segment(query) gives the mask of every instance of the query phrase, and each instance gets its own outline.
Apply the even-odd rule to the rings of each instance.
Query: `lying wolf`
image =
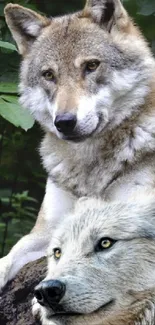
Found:
[[[22,105],[28,109],[42,126],[45,131],[45,137],[41,146],[41,154],[43,163],[48,175],[46,192],[36,225],[31,233],[19,241],[7,256],[0,261],[0,288],[4,286],[8,280],[12,278],[25,263],[44,255],[54,229],[64,218],[65,214],[72,210],[77,199],[82,196],[97,197],[109,201],[119,200],[124,201],[132,194],[140,190],[151,190],[155,188],[155,61],[146,42],[139,31],[130,18],[119,0],[87,0],[85,8],[77,13],[56,18],[49,19],[40,15],[35,12],[14,4],[8,4],[5,9],[6,20],[23,58],[21,67],[20,82],[20,93]]]
[[[33,307],[34,314],[39,307],[43,325],[80,325],[84,324],[103,325],[155,324],[155,310],[154,305],[155,301],[155,202],[154,198],[143,203],[124,203],[114,202],[110,204],[92,199],[79,200],[76,206],[75,211],[54,234],[48,250],[48,267],[47,278],[36,287],[35,294],[39,304],[35,303]],[[148,288],[154,288],[150,292]],[[140,290],[146,290],[142,294]],[[138,292],[135,295],[132,291]]]

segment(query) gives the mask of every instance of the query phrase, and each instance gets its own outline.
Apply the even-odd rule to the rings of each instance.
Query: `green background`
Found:
[[[0,0],[0,256],[6,254],[11,247],[20,237],[31,229],[35,221],[44,193],[46,179],[46,175],[42,168],[38,152],[39,142],[43,134],[39,127],[27,113],[22,111],[18,101],[18,96],[17,89],[20,58],[5,22],[3,10],[5,6],[9,1]],[[146,36],[153,51],[155,52],[155,0],[124,0],[124,4],[135,21],[140,26],[142,31]],[[81,9],[84,5],[84,1],[80,0],[23,0],[19,1],[11,1],[35,10],[46,13],[48,16],[59,15]]]

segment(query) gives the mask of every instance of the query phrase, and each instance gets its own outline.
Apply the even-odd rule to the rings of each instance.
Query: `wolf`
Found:
[[[43,325],[78,325],[87,324],[99,325],[144,324],[151,325],[155,324],[155,203],[154,196],[142,201],[114,202],[104,202],[100,200],[87,198],[81,199],[75,204],[75,211],[71,213],[54,233],[48,249],[48,265],[47,276],[35,289],[35,298],[33,306],[34,313],[39,312]]]
[[[24,108],[29,110],[42,127],[45,133],[40,150],[42,161],[48,175],[46,191],[36,224],[30,234],[22,238],[12,249],[9,254],[0,260],[0,289],[4,286],[8,280],[12,279],[24,264],[45,254],[54,229],[64,220],[66,214],[73,209],[76,202],[82,196],[99,198],[109,202],[116,200],[125,201],[132,195],[138,191],[152,191],[155,186],[155,61],[147,43],[119,0],[87,0],[84,9],[76,13],[50,19],[30,10],[15,4],[8,4],[5,9],[6,21],[15,40],[22,58],[20,77],[20,101]]]

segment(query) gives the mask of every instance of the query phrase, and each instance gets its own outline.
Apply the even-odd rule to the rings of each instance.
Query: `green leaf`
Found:
[[[9,204],[10,202],[10,198],[8,197],[4,197],[6,198],[1,198],[1,202],[4,204]]]
[[[2,83],[1,81],[0,86],[0,93],[16,94],[18,93],[18,88],[17,84],[13,83]]]
[[[6,224],[5,226],[5,223],[0,223],[0,228],[5,228]]]
[[[28,207],[30,206],[23,208],[27,211],[31,211],[35,213],[36,213],[37,209],[33,207]]]
[[[4,99],[4,101],[16,104],[18,104],[18,96],[14,95],[0,95],[0,98]]]
[[[24,212],[26,213],[22,213],[26,216],[32,218],[36,218],[36,212],[35,214],[27,211]]]
[[[138,5],[140,9],[138,13],[138,14],[142,15],[147,16],[151,15],[155,13],[155,1],[145,0],[139,0],[138,3]]]
[[[18,103],[16,98],[12,98],[12,102],[11,100],[11,96],[9,97],[10,99],[10,101],[5,101],[8,100],[8,97],[0,96],[0,115],[5,119],[17,127],[20,127],[26,131],[31,128],[34,124],[34,120],[28,111],[24,110]]]
[[[27,197],[26,200],[29,201],[36,203],[38,203],[38,200],[35,199],[31,197]]]
[[[0,41],[0,48],[7,49],[11,51],[17,51],[17,50],[16,46],[11,43],[2,41]]]

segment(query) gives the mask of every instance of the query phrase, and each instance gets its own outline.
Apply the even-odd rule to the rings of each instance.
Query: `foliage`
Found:
[[[37,125],[30,129],[28,133],[20,128],[17,128],[12,124],[2,119],[0,127],[1,132],[0,143],[0,222],[0,254],[9,250],[13,243],[17,242],[17,235],[19,237],[28,232],[32,227],[40,205],[44,192],[45,176],[40,165],[37,149],[39,145],[39,140],[41,135]],[[33,212],[33,216],[28,217],[28,213]],[[35,201],[30,201],[29,197],[35,198]],[[18,202],[17,206],[14,205]]]
[[[0,255],[4,255],[17,240],[17,239],[30,230],[34,222],[43,195],[45,183],[45,175],[40,165],[39,156],[36,149],[38,147],[41,136],[38,126],[34,125],[34,121],[27,111],[21,108],[18,102],[18,76],[20,60],[17,50],[6,25],[3,12],[5,5],[10,1],[0,0],[0,185],[0,209]],[[124,4],[147,38],[155,53],[155,0],[123,0]],[[19,4],[41,12],[45,12],[48,16],[57,15],[74,11],[80,9],[84,6],[84,0],[18,0],[10,2]]]
[[[1,237],[1,255],[4,255],[7,246],[7,248],[8,248],[12,246],[12,240],[14,239],[15,241],[23,235],[29,230],[31,226],[35,221],[35,219],[37,211],[36,205],[37,201],[33,198],[28,196],[28,191],[24,191],[21,193],[5,193],[4,198],[3,195],[3,191],[1,194],[1,203],[5,208],[1,215],[0,229],[3,233],[3,237]],[[23,224],[23,215],[25,219]]]

